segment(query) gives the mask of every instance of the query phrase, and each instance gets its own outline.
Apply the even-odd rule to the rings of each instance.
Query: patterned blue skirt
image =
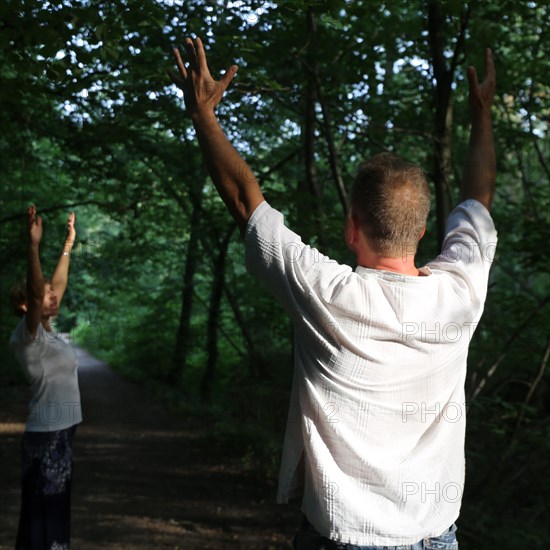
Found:
[[[16,550],[69,550],[70,542],[72,461],[72,445],[77,426],[76,425],[64,430],[49,432],[24,432],[22,443],[22,493],[20,518],[16,546]]]

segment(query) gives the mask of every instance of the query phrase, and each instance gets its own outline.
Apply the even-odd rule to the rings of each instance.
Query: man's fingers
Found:
[[[473,91],[478,85],[478,81],[477,72],[475,68],[476,67],[471,66],[467,68],[467,73],[469,84],[470,90]]]
[[[198,71],[199,67],[197,56],[193,42],[190,38],[187,38],[184,44],[189,62],[190,68],[193,70]]]
[[[490,80],[495,80],[495,72],[493,54],[491,48],[486,48],[485,53],[485,76]]]
[[[176,75],[173,71],[169,70],[166,70],[167,74],[174,84],[180,88],[183,89],[185,83],[184,83],[183,79]]]
[[[223,90],[226,90],[228,86],[236,74],[238,70],[238,66],[237,65],[233,65],[227,69],[225,73],[219,81],[223,88]]]
[[[206,56],[203,44],[201,39],[198,36],[195,40],[195,49],[197,57],[199,69],[206,75],[210,73],[208,68]]]
[[[187,79],[187,72],[186,70],[182,59],[178,48],[174,47],[172,51],[173,51],[174,58],[175,57],[179,72],[183,80]],[[172,79],[173,79],[172,75],[169,73]]]

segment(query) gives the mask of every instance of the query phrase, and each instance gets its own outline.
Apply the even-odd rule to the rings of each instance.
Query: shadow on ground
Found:
[[[278,506],[273,503],[275,486],[267,481],[260,483],[250,475],[224,463],[224,458],[210,453],[203,428],[190,419],[173,417],[142,388],[123,379],[82,349],[78,349],[80,382],[84,420],[77,433],[74,449],[72,548],[76,550],[155,549],[210,549],[279,550],[292,548],[290,542],[299,522],[299,506]],[[19,510],[19,444],[24,425],[28,395],[27,388],[12,387],[7,390],[4,401],[7,405],[0,418],[0,466],[3,478],[0,493],[0,549],[13,549]]]

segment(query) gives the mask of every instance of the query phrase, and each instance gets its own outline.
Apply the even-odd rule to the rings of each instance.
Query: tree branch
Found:
[[[503,346],[502,351],[498,358],[488,370],[485,376],[480,381],[477,387],[474,389],[470,398],[468,408],[477,397],[482,390],[489,378],[491,377],[507,355],[511,346],[516,339],[540,311],[544,307],[550,302],[550,296],[548,296],[540,302],[531,313],[518,327]]]

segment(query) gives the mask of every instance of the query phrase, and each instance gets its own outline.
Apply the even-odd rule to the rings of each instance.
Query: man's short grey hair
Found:
[[[426,223],[430,208],[430,191],[424,172],[421,167],[411,163],[392,153],[381,153],[360,165],[357,175],[351,190],[350,201],[351,214],[357,217],[358,221],[374,251],[382,256],[396,258],[416,252],[421,233]]]

